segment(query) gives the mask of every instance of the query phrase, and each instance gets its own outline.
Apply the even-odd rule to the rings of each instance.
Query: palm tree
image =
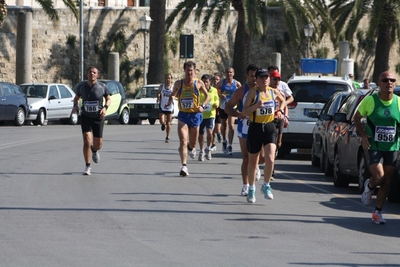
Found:
[[[212,23],[213,31],[216,32],[220,29],[223,19],[229,17],[231,5],[237,12],[237,25],[234,44],[233,61],[232,66],[235,70],[235,78],[241,82],[245,81],[246,68],[249,63],[249,52],[251,40],[266,35],[267,29],[267,22],[266,1],[262,0],[216,0],[209,4],[207,0],[183,0],[168,17],[166,21],[167,30],[171,26],[177,16],[180,15],[177,24],[177,31],[179,32],[194,10],[195,21],[200,21],[201,16],[205,13],[203,17],[202,26],[203,31],[206,31],[213,14],[214,18]],[[327,14],[327,9],[323,0],[276,0],[273,5],[281,7],[281,11],[287,25],[291,41],[296,45],[300,45],[302,38],[303,25],[310,22],[317,26],[320,21],[326,20],[322,15],[318,21],[314,14]],[[334,31],[333,26],[326,29],[330,32]],[[318,30],[316,30],[315,39],[319,39]]]
[[[150,27],[150,55],[148,72],[148,76],[147,80],[149,84],[164,83],[164,74],[165,70],[164,65],[165,38],[165,24],[166,4],[166,0],[158,0],[156,1],[150,1],[150,16],[153,20],[153,21]]]
[[[182,29],[184,24],[193,12],[195,10],[194,15],[196,21],[200,21],[201,16],[205,13],[202,24],[202,30],[205,32],[211,19],[215,12],[213,23],[213,31],[218,32],[224,18],[229,16],[231,5],[237,12],[238,22],[235,36],[233,62],[232,66],[235,70],[236,75],[235,78],[240,81],[245,81],[245,75],[249,57],[249,50],[251,38],[254,38],[266,34],[266,25],[267,19],[265,9],[265,1],[259,0],[217,0],[209,5],[207,0],[185,0],[180,3],[167,19],[166,22],[167,29],[171,26],[175,18],[180,14],[180,17],[177,24],[177,29],[178,33]]]
[[[334,22],[338,33],[343,33],[345,38],[351,42],[356,34],[357,29],[360,23],[361,19],[368,15],[370,16],[369,26],[365,36],[372,41],[376,39],[375,54],[375,61],[373,73],[373,81],[378,81],[380,73],[389,69],[389,59],[390,51],[394,43],[400,36],[400,4],[398,0],[334,0],[329,6],[331,12],[331,18]]]
[[[56,27],[58,20],[59,22],[59,16],[57,11],[54,7],[53,2],[52,0],[36,0],[40,5],[43,9],[44,11],[49,17]],[[73,13],[77,21],[78,21],[78,10],[76,6],[76,1],[72,0],[62,0],[66,7],[68,7]],[[0,27],[1,27],[7,15],[7,7],[5,1],[6,0],[0,0]]]

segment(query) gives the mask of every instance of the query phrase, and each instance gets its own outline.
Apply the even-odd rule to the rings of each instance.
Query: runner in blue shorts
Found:
[[[180,176],[188,176],[189,172],[187,166],[187,153],[193,160],[196,155],[196,151],[195,147],[199,132],[199,126],[202,121],[202,113],[209,100],[208,92],[203,82],[195,78],[196,72],[196,65],[192,60],[184,63],[185,78],[174,82],[173,91],[166,106],[173,104],[173,97],[178,97],[178,106],[179,110],[178,117],[178,134],[180,142],[179,150],[182,166],[180,172]],[[205,96],[204,101],[201,101],[200,91]]]

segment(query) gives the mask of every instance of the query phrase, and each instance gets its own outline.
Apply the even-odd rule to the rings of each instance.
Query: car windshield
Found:
[[[46,98],[47,92],[47,85],[21,85],[20,87],[24,93],[28,98]]]
[[[138,92],[135,98],[137,99],[142,98],[156,98],[157,96],[158,91],[158,87],[142,87]]]
[[[335,92],[340,91],[349,91],[349,85],[341,83],[336,83],[321,81],[312,81],[310,82],[297,82],[289,83],[289,86],[292,91],[294,98],[296,102],[320,102],[325,103]]]

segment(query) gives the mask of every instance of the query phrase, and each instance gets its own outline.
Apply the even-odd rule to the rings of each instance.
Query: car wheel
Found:
[[[324,166],[324,172],[325,176],[331,176],[333,175],[333,171],[334,167],[332,163],[331,163],[327,154],[328,153],[325,153]]]
[[[69,124],[72,125],[77,125],[78,123],[78,114],[76,113],[71,113],[69,120]]]
[[[388,199],[390,202],[399,203],[400,201],[400,175],[399,170],[400,169],[396,168],[395,173],[392,175],[389,188]]]
[[[358,189],[361,194],[364,190],[364,186],[365,180],[369,178],[370,177],[370,173],[367,165],[367,161],[365,157],[365,156],[364,152],[363,155],[360,157],[358,167],[359,165],[358,172]]]
[[[119,118],[119,121],[121,125],[127,125],[129,122],[129,113],[127,109],[123,109],[121,114]]]
[[[25,120],[25,112],[23,108],[18,108],[17,111],[14,121],[14,125],[17,126],[22,126],[24,124]]]
[[[45,114],[43,110],[44,109],[40,109],[37,116],[36,120],[34,121],[33,122],[34,125],[44,125],[45,119]]]
[[[138,118],[130,118],[129,122],[130,124],[134,124],[134,125],[138,124],[139,120]]]
[[[157,119],[149,119],[151,118],[148,119],[150,124],[153,125],[155,124],[156,120]]]
[[[334,159],[333,178],[333,182],[336,187],[346,187],[350,184],[349,183],[348,177],[347,177],[341,173],[339,165],[340,159],[339,153],[336,150],[335,153]]]
[[[320,160],[315,154],[315,147],[313,143],[311,151],[311,162],[312,166],[316,167],[320,165]]]

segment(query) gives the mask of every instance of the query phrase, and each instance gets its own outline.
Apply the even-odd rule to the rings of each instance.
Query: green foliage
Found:
[[[329,53],[329,48],[325,47],[320,48],[316,49],[316,57],[319,58],[327,58]]]
[[[76,41],[76,37],[75,35],[69,34],[67,37],[67,39],[66,44],[70,46],[70,47],[74,49],[75,47]]]

